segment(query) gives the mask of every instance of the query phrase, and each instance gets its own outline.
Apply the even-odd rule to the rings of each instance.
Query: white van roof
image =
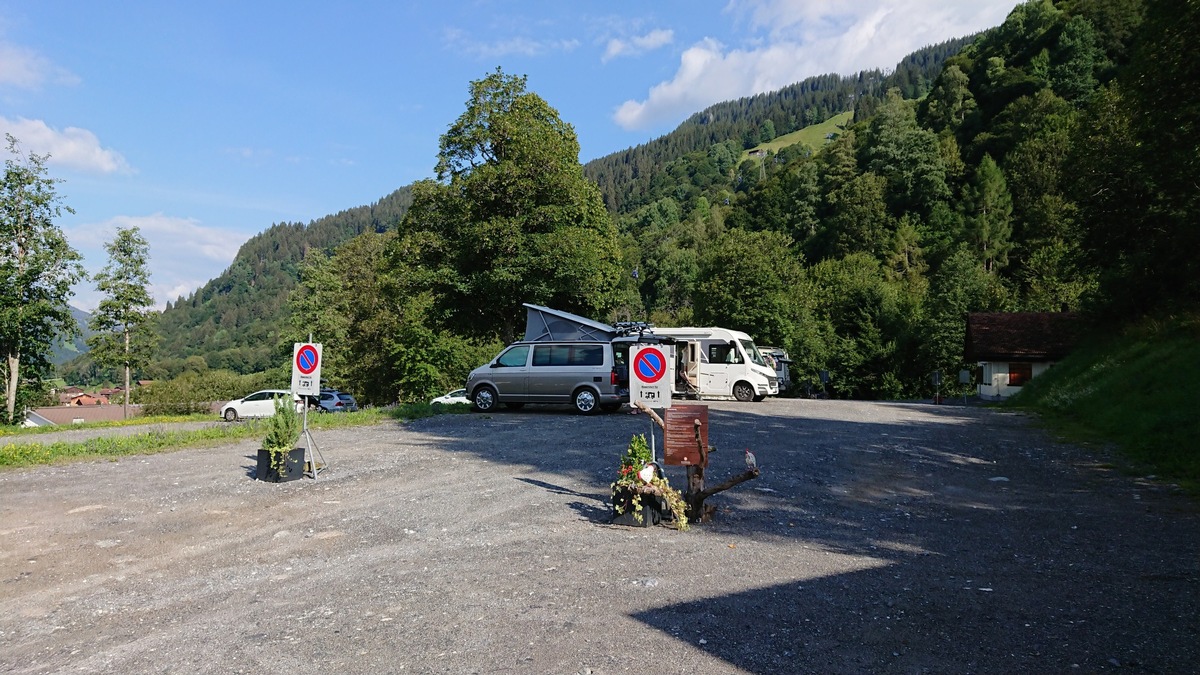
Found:
[[[663,328],[655,327],[653,330],[654,334],[669,337],[695,337],[699,338],[710,337],[716,337],[720,339],[750,339],[749,335],[741,331],[717,327],[681,327]]]

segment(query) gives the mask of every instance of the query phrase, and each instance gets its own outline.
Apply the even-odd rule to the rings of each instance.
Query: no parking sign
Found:
[[[630,372],[630,404],[640,401],[651,407],[666,408],[671,407],[671,378],[669,374],[672,354],[671,347],[665,345],[646,344],[632,346],[630,350],[631,363]]]
[[[320,395],[320,374],[322,359],[322,345],[318,343],[294,343],[293,367],[291,389],[295,394]]]

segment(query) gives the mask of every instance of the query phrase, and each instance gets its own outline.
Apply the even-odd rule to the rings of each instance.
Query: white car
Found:
[[[466,393],[466,388],[462,389],[457,389],[444,395],[431,400],[431,405],[471,404],[471,402]]]
[[[243,398],[230,401],[220,408],[220,416],[226,420],[232,422],[242,418],[261,418],[270,417],[275,414],[275,401],[281,399],[292,398],[295,405],[300,408],[300,399],[287,390],[276,390],[272,389],[255,392]]]

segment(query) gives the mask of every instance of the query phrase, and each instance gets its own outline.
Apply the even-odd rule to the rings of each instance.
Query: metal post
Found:
[[[655,443],[655,436],[653,430],[655,426],[654,420],[650,417],[648,420],[650,428],[650,447],[652,458],[652,462],[657,463],[657,459]]]

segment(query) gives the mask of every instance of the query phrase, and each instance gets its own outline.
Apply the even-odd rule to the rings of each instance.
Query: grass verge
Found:
[[[0,438],[8,437],[37,435],[60,432],[66,430],[107,428],[203,421],[210,421],[214,419],[214,415],[201,413],[191,415],[157,416],[147,417],[139,416],[124,420],[95,422],[65,426],[58,425],[38,427],[0,426]]]
[[[203,447],[250,438],[258,439],[266,434],[266,426],[262,422],[253,420],[236,423],[218,423],[203,429],[182,431],[166,429],[164,422],[193,421],[215,421],[212,415],[176,418],[139,418],[147,428],[146,432],[115,436],[100,436],[80,441],[62,441],[50,443],[28,442],[0,442],[0,468],[21,467],[86,459],[157,453],[187,448]],[[368,409],[356,412],[318,415],[309,415],[309,428],[314,431],[376,424],[394,415],[379,409]],[[135,420],[118,423],[104,423],[65,427],[50,427],[49,431],[58,431],[117,426],[132,426]]]
[[[1032,381],[1006,405],[1035,411],[1049,429],[1071,441],[1087,444],[1113,444],[1131,463],[1128,469],[1175,482],[1192,494],[1200,495],[1200,415],[1196,414],[1200,391],[1200,316],[1194,315],[1141,323],[1115,338],[1084,346],[1046,373]]]

